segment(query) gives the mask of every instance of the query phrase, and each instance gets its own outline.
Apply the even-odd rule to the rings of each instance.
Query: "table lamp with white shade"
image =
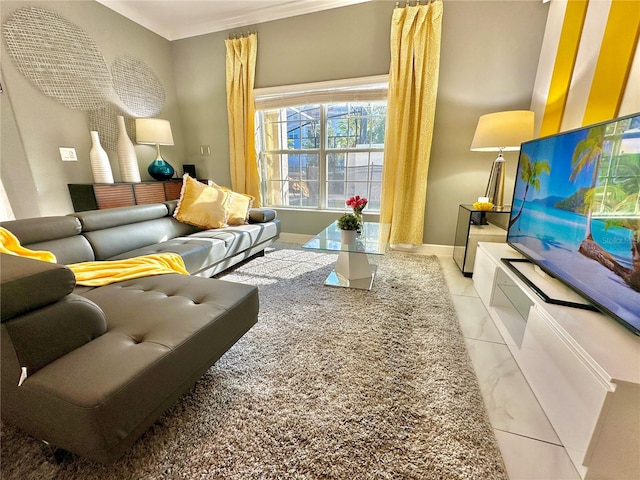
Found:
[[[160,145],[174,145],[171,128],[169,121],[167,120],[155,118],[140,118],[136,120],[136,141],[140,144],[148,144],[155,145],[157,149],[157,155],[155,160],[148,166],[148,172],[153,179],[160,180],[167,180],[173,177],[174,173],[174,168],[162,158],[160,150]]]
[[[506,171],[505,159],[502,154],[503,151],[518,151],[522,142],[532,139],[534,132],[534,112],[523,110],[500,112],[482,115],[479,119],[470,150],[475,151],[498,151],[498,156],[494,161],[485,193],[485,201],[493,203],[495,209],[499,211],[504,209],[504,187]]]

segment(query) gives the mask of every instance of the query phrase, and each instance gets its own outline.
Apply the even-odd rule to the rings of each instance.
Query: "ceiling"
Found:
[[[96,0],[100,3],[128,18],[138,24],[169,40],[174,40],[252,25],[259,23],[365,2],[373,0]]]

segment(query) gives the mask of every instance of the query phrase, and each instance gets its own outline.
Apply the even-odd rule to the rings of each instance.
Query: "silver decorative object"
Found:
[[[80,28],[53,12],[35,7],[24,7],[15,11],[4,24],[3,31],[8,52],[18,70],[46,95],[73,109],[86,110],[100,108],[106,104],[111,93],[112,79],[104,58],[94,41]]]

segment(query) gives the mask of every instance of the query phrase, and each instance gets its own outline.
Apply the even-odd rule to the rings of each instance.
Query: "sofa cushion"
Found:
[[[79,212],[70,214],[78,219],[82,226],[82,231],[87,232],[125,225],[133,224],[150,220],[162,218],[168,216],[168,210],[166,205],[162,203],[156,203],[154,204],[148,204],[89,211]]]
[[[174,213],[174,217],[179,221],[205,229],[211,229],[225,227],[227,224],[227,210],[230,199],[229,194],[219,187],[205,185],[193,179],[187,174],[184,175],[183,186],[178,204]]]
[[[127,252],[159,243],[178,236],[183,236],[200,230],[192,226],[180,223],[170,216],[137,223],[122,225],[100,230],[89,231],[83,234],[89,241],[95,253],[96,260],[116,259],[114,257],[125,254],[125,258],[132,257]]]
[[[185,263],[185,267],[189,273],[194,274],[205,268],[222,260],[226,255],[227,250],[224,241],[214,238],[203,238],[179,237],[167,241],[158,243],[135,249],[113,257],[108,260],[118,260],[156,253],[165,253],[169,252],[179,254]]]
[[[67,216],[54,216],[50,217],[32,218],[10,221],[1,222],[0,226],[4,227],[15,235],[23,246],[56,240],[79,235],[81,231],[81,224],[76,218]]]
[[[275,210],[266,208],[252,208],[249,212],[249,221],[252,223],[263,223],[275,220],[277,216],[277,212]]]
[[[79,220],[72,216],[54,216],[50,217],[34,218],[2,222],[0,225],[15,235],[23,246],[32,250],[47,251],[54,254],[58,263],[64,264],[95,260],[92,248],[88,241],[81,234],[81,225]]]
[[[259,224],[252,224],[236,226],[230,226],[226,228],[218,230],[208,230],[195,233],[190,236],[190,238],[207,238],[223,240],[225,242],[228,254],[230,256],[248,249],[252,246],[257,245],[266,241],[279,235],[279,223],[273,222]]]

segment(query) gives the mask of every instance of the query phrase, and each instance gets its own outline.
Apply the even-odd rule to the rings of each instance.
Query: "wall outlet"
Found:
[[[75,148],[63,147],[59,147],[60,156],[62,161],[76,161],[78,160]]]
[[[211,149],[209,145],[201,145],[200,148],[200,154],[203,156],[210,156],[211,154]]]

